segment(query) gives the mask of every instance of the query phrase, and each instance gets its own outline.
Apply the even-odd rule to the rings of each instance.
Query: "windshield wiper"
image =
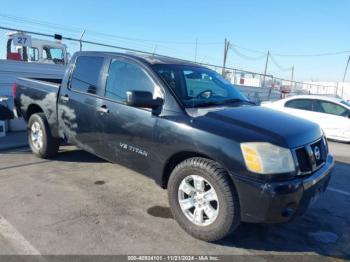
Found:
[[[222,101],[204,101],[202,102],[197,102],[192,104],[193,107],[203,107],[215,105],[221,105],[223,104]]]
[[[196,102],[191,105],[194,107],[200,107],[213,106],[217,106],[238,103],[244,103],[253,105],[257,105],[255,103],[247,100],[239,99],[229,99],[225,100],[220,100],[208,101]]]
[[[219,100],[197,101],[189,102],[185,103],[188,104],[186,105],[194,108],[199,107],[219,106],[220,106],[232,104],[236,104],[240,103],[241,104],[243,103],[252,105],[256,105],[256,103],[252,102],[251,101],[237,98],[231,98],[233,99]]]
[[[236,99],[231,99],[223,100],[222,102],[223,104],[236,103],[245,103],[253,105],[255,105],[257,104],[251,101],[247,100],[246,100],[235,98]]]

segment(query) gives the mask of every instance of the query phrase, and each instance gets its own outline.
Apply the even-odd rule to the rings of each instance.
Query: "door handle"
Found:
[[[60,97],[62,101],[67,102],[69,101],[69,97],[66,93],[65,95],[63,95]]]
[[[108,114],[109,112],[109,108],[108,110],[107,106],[104,105],[100,107],[96,110],[99,112],[103,114]]]

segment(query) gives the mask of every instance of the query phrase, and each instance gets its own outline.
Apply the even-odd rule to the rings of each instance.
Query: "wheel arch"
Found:
[[[169,178],[173,169],[180,163],[187,159],[195,157],[200,157],[208,159],[214,161],[218,162],[217,161],[211,157],[209,155],[193,151],[183,151],[173,154],[166,162],[166,164],[163,169],[161,183],[161,187],[167,190],[167,186]]]
[[[38,104],[34,104],[34,103],[29,105],[25,115],[24,118],[27,122],[28,122],[28,121],[33,114],[38,113],[44,113],[44,111]]]
[[[192,151],[182,151],[176,153],[169,158],[166,162],[166,164],[163,169],[161,184],[162,188],[166,189],[170,175],[172,171],[178,164],[187,159],[194,157],[201,157],[213,160],[213,159],[208,156],[204,154]]]

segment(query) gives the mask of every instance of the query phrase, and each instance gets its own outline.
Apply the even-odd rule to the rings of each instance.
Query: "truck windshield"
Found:
[[[43,58],[48,60],[52,60],[55,64],[63,64],[65,63],[64,58],[64,54],[63,49],[54,47],[45,46],[43,49]]]
[[[248,99],[242,94],[229,82],[220,75],[214,71],[201,67],[177,65],[164,65],[160,64],[154,66],[155,70],[165,83],[172,89],[186,108],[196,107],[200,107],[220,105],[231,103],[250,103]]]

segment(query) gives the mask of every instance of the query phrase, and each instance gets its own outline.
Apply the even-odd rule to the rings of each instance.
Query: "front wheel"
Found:
[[[49,127],[46,117],[44,113],[36,113],[31,116],[28,122],[28,141],[32,152],[37,156],[41,158],[48,158],[56,154],[59,150],[59,146],[60,140],[52,136]]]
[[[235,230],[238,226],[240,222],[240,210],[238,197],[233,184],[225,170],[217,163],[211,160],[203,158],[190,158],[177,165],[170,176],[168,184],[168,192],[169,202],[175,219],[184,230],[194,237],[206,241],[216,241],[226,236]]]

